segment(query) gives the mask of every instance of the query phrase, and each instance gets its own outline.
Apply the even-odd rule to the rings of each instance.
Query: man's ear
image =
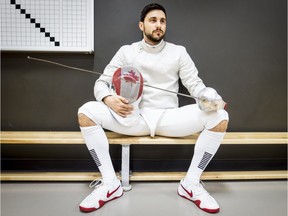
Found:
[[[143,25],[144,27],[144,23],[140,21],[138,25],[141,31],[143,31],[144,30]]]

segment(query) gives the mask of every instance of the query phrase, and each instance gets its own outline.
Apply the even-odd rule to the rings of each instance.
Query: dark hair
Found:
[[[165,8],[159,4],[155,3],[151,3],[153,4],[146,5],[143,9],[140,16],[140,21],[143,22],[147,14],[152,10],[162,10],[164,13],[166,17],[167,17]]]

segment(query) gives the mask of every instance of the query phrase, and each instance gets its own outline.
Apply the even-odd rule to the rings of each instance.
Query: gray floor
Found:
[[[76,216],[80,215],[115,216],[200,216],[211,215],[200,210],[192,203],[180,197],[176,194],[177,182],[164,182],[160,183],[154,182],[146,182],[142,183],[136,182],[132,182],[133,188],[130,192],[126,192],[121,198],[107,204],[99,210],[92,213],[81,213],[78,209],[78,204],[91,190],[88,186],[88,182],[80,183],[2,183],[1,188],[1,216]],[[206,189],[214,196],[221,206],[221,211],[216,215],[227,216],[287,216],[287,181],[241,181],[237,182],[231,181],[205,181]]]

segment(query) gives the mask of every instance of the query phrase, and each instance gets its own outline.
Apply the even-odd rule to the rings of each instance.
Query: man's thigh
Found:
[[[128,135],[137,136],[149,135],[150,131],[146,123],[143,118],[139,114],[139,121],[137,125],[131,126],[125,126],[119,123],[116,119],[112,114],[109,109],[105,104],[96,101],[92,101],[85,104],[81,107],[79,109],[78,113],[82,113],[84,114],[96,123],[96,124],[101,125],[101,127],[107,130],[119,133]]]
[[[205,129],[210,129],[214,127],[222,121],[229,119],[228,114],[225,110],[218,110],[214,112],[204,112],[200,110],[196,104],[192,104],[194,105],[189,105],[178,108],[172,109],[168,109],[161,117],[156,128],[156,135],[168,136],[177,137],[185,136],[197,133]]]
[[[189,135],[202,131],[204,128],[204,118],[203,113],[197,106],[197,105],[192,104],[194,105],[189,105],[178,108],[170,109],[166,110],[160,118],[156,128],[156,135],[175,137],[180,137]]]

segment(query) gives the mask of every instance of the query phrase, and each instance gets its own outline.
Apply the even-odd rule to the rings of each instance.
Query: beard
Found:
[[[145,36],[151,41],[154,43],[158,43],[164,38],[165,34],[162,30],[162,35],[160,36],[157,35],[157,33],[155,37],[153,33],[154,31],[150,34],[148,34],[148,33],[144,31]],[[158,29],[157,31],[159,31]]]

